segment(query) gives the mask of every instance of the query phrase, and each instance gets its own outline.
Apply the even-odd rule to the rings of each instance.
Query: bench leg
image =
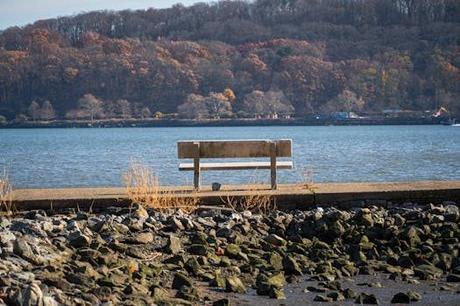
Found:
[[[277,181],[277,176],[276,169],[277,171],[276,155],[277,157],[276,150],[276,143],[272,142],[270,148],[270,159],[271,179],[271,189],[275,190],[276,188],[277,190],[277,186],[276,179]]]
[[[195,190],[199,190],[200,188],[200,160],[199,158],[195,158],[194,161],[194,188]]]

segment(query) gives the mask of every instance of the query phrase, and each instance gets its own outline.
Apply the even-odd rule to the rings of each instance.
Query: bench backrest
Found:
[[[276,144],[276,157],[292,157],[292,140],[288,139],[282,139],[280,140],[227,140],[183,141],[178,141],[178,158],[239,158],[262,157],[271,157],[271,147],[273,143]]]

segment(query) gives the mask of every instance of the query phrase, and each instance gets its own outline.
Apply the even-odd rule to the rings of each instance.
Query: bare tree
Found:
[[[275,114],[290,114],[294,113],[294,108],[291,103],[285,95],[282,90],[270,90],[265,93],[265,108],[268,113]]]
[[[178,112],[180,116],[184,118],[195,119],[201,119],[209,117],[209,112],[206,106],[205,101],[205,97],[195,94],[188,94],[186,102],[178,106]]]
[[[42,120],[50,120],[55,118],[55,112],[53,107],[50,101],[46,100],[42,105],[39,112],[39,118]]]
[[[294,112],[294,108],[289,101],[282,91],[278,90],[270,90],[266,92],[256,90],[248,94],[244,97],[243,106],[243,111],[250,114],[259,115],[284,114],[291,114]]]
[[[142,107],[141,114],[141,119],[143,119],[151,117],[152,114],[151,113],[150,109],[148,107],[144,107],[143,109]]]
[[[322,113],[330,113],[340,111],[345,112],[360,111],[364,107],[365,103],[363,99],[357,97],[353,91],[347,90],[343,90],[338,96],[324,104],[320,109]]]
[[[232,114],[232,107],[231,103],[226,95],[222,93],[217,93],[211,92],[208,96],[204,97],[200,95],[193,94],[187,95],[187,101],[183,104],[178,107],[178,111],[180,116],[185,118],[196,119],[211,118],[218,119],[222,117],[229,116]]]
[[[119,99],[121,100],[117,100],[116,105],[117,109],[116,110],[117,114],[119,114],[123,119],[127,119],[132,117],[132,114],[131,105],[128,100],[124,99]]]
[[[91,121],[94,121],[94,119],[98,114],[99,116],[103,115],[103,102],[91,94],[86,94],[81,98],[79,99],[78,104],[81,111],[87,116],[89,116]]]
[[[31,117],[33,121],[35,121],[39,118],[40,110],[40,106],[36,101],[32,101],[29,107],[28,108],[28,113],[30,117]]]
[[[255,90],[250,93],[246,95],[245,95],[243,103],[243,109],[246,113],[253,114],[259,114],[263,113],[264,94],[263,92],[258,90]]]
[[[232,112],[232,107],[230,102],[227,97],[224,94],[220,93],[211,93],[209,96],[204,99],[206,107],[207,107],[209,115],[213,118],[218,119],[222,117],[223,116],[229,116]]]

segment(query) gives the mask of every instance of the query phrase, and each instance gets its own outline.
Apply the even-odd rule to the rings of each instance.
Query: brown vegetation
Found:
[[[129,199],[135,204],[138,204],[146,208],[152,208],[156,210],[163,211],[171,209],[180,209],[187,213],[191,213],[197,208],[198,202],[198,197],[193,194],[184,195],[161,187],[159,177],[149,168],[139,163],[132,163],[130,167],[126,172],[123,177]]]
[[[456,0],[422,1],[390,0],[348,1],[336,0],[258,0],[253,2],[235,1],[222,1],[210,4],[200,3],[190,7],[177,5],[169,9],[140,11],[98,12],[41,21],[23,28],[13,27],[0,32],[0,115],[8,119],[29,120],[52,117],[94,119],[105,117],[144,118],[157,112],[174,113],[193,96],[209,102],[188,106],[198,108],[197,116],[216,118],[253,110],[245,106],[245,97],[255,92],[260,96],[275,90],[284,102],[267,108],[291,110],[291,104],[297,116],[336,111],[379,111],[386,109],[434,110],[443,105],[452,112],[460,114],[460,42],[460,2]],[[221,99],[208,99],[215,93],[224,93],[229,90],[234,94],[226,96],[231,105]],[[266,111],[267,107],[258,105],[255,109]]]
[[[9,180],[8,174],[6,170],[3,170],[3,173],[0,173],[0,211],[4,211],[9,214],[11,214],[14,210],[12,198],[12,187]]]
[[[246,195],[235,197],[232,196],[228,193],[227,195],[220,198],[220,201],[233,210],[238,212],[249,211],[255,213],[267,214],[272,211],[277,209],[276,198],[270,195],[271,191],[263,188],[264,184],[259,181],[257,177],[255,171],[252,176],[251,176],[247,185],[249,188],[245,190]]]
[[[235,211],[239,211],[240,212],[245,211],[249,211],[253,213],[258,213],[267,215],[272,211],[277,210],[276,199],[268,194],[262,194],[264,192],[255,188],[248,190],[248,195],[237,198],[227,196],[223,201],[226,205]]]

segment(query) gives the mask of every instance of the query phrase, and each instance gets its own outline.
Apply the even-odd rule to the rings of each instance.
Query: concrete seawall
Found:
[[[210,187],[205,186],[201,192],[195,192],[189,187],[168,187],[163,190],[178,197],[198,197],[201,205],[220,205],[231,199],[236,199],[251,196],[269,196],[274,199],[279,208],[296,208],[300,209],[315,206],[327,206],[332,205],[340,207],[371,205],[386,205],[390,203],[401,203],[409,201],[419,203],[433,203],[445,201],[451,201],[460,202],[460,181],[420,181],[416,182],[355,183],[328,183],[314,184],[310,186],[292,185],[280,185],[278,190],[270,190],[268,185],[231,185],[223,187],[221,191],[211,191]],[[95,209],[110,206],[120,206],[129,205],[130,201],[124,188],[67,188],[63,189],[25,189],[15,190],[13,194],[13,204],[17,210],[71,208],[84,209]]]

